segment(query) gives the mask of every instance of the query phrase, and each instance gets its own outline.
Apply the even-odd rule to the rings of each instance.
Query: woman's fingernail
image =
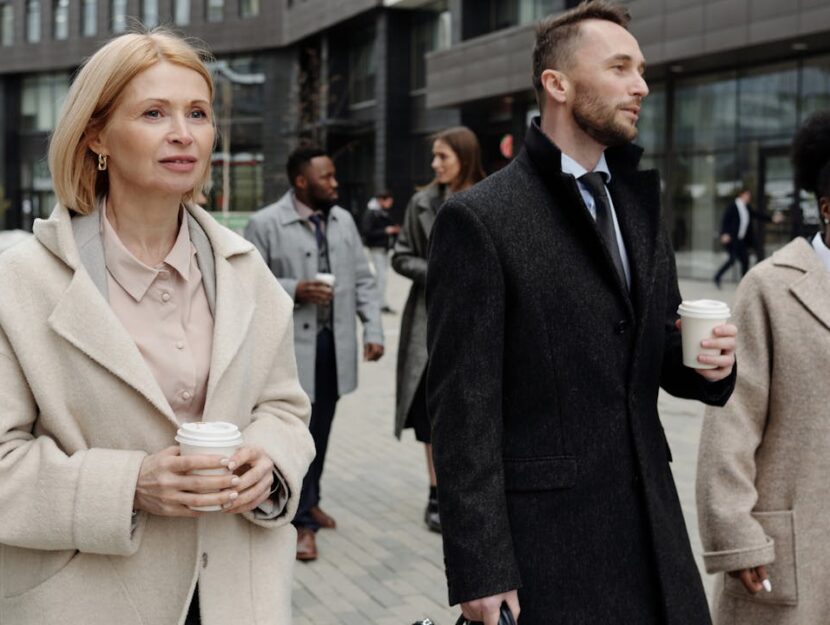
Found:
[[[231,483],[232,486],[235,486],[241,481],[239,477],[238,476],[234,476],[236,477],[232,478]]]
[[[236,462],[230,461],[227,464],[227,466],[228,470],[233,471],[237,466]]]
[[[230,464],[230,459],[228,458],[223,458],[218,462],[222,465],[226,466]]]
[[[769,579],[765,579],[762,581],[762,585],[764,589],[767,593],[771,593],[772,591],[772,587],[771,583]]]
[[[234,500],[238,497],[239,493],[234,491],[229,494],[229,498],[230,500]]]

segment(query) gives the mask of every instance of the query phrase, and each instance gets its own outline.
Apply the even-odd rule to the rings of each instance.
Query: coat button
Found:
[[[308,330],[310,326],[309,323],[304,323],[303,325],[303,329]]]
[[[619,335],[624,334],[627,330],[630,323],[626,320],[620,320],[615,324],[614,328],[614,332]]]
[[[208,554],[204,551],[201,556],[202,568],[204,569],[207,567],[208,563]]]
[[[311,257],[312,256],[312,252],[308,251],[307,250],[306,255],[307,257]]]

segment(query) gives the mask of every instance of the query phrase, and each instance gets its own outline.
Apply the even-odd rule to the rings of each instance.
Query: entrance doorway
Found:
[[[785,218],[778,224],[769,221],[757,220],[756,247],[757,261],[760,261],[788,243],[798,233],[798,225],[802,220],[798,205],[795,201],[793,168],[788,147],[761,149],[759,161],[758,192],[755,201],[758,210],[771,217],[777,213]]]

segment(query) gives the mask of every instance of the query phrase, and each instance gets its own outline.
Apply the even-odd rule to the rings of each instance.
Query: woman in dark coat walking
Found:
[[[432,224],[440,206],[451,194],[468,188],[484,178],[479,143],[474,133],[466,127],[454,127],[438,133],[432,137],[432,167],[436,176],[430,184],[413,195],[407,207],[401,232],[394,248],[392,264],[396,272],[412,280],[412,285],[402,316],[397,366],[395,436],[400,438],[403,429],[413,427],[417,440],[425,445],[430,485],[428,504],[425,513],[425,522],[431,531],[441,532],[436,488],[437,482],[433,465],[430,426],[426,408],[425,373],[427,365],[425,284],[426,280],[428,240]]]

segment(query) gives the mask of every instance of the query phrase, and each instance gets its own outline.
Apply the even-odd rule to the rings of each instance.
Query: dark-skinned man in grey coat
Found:
[[[533,76],[542,115],[533,121],[517,160],[470,190],[454,195],[438,212],[432,235],[427,281],[429,365],[427,383],[438,483],[450,604],[460,603],[466,618],[496,625],[500,606],[505,601],[522,625],[709,624],[708,606],[691,550],[669,464],[671,457],[656,409],[659,387],[674,395],[723,406],[734,388],[736,327],[724,323],[705,343],[721,352],[698,360],[714,369],[684,368],[677,311],[680,300],[673,253],[660,212],[658,172],[637,170],[641,150],[633,145],[641,102],[649,94],[643,75],[645,61],[635,38],[627,31],[628,10],[611,2],[593,1],[539,24],[533,62]]]

